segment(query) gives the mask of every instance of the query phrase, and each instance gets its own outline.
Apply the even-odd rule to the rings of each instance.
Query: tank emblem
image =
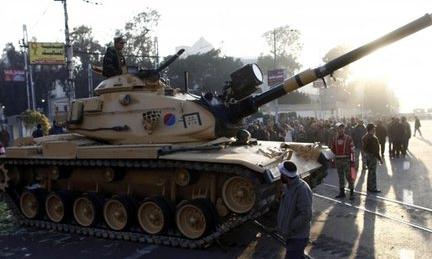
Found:
[[[176,123],[176,119],[175,115],[171,113],[168,113],[164,115],[164,124],[168,126],[172,126]]]
[[[197,112],[194,113],[184,114],[183,117],[184,128],[189,128],[198,127],[202,125],[201,118],[200,119],[200,114]]]

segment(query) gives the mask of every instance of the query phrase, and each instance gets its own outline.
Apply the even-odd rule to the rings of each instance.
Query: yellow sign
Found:
[[[65,49],[63,43],[55,43],[29,42],[29,48],[30,64],[55,64],[59,65],[61,64],[65,64]]]

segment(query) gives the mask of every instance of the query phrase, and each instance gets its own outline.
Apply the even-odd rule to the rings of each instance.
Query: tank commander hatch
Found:
[[[119,36],[114,38],[114,46],[112,47],[108,47],[104,56],[103,61],[103,75],[107,77],[110,77],[127,73],[127,69],[125,59],[122,53],[122,51],[126,42],[123,38],[122,36]]]

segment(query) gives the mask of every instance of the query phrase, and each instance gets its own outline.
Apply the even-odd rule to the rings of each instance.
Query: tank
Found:
[[[242,127],[244,118],[257,112],[259,107],[303,86],[328,75],[377,49],[431,25],[432,18],[428,14],[380,38],[343,55],[317,68],[305,70],[266,92],[254,94],[262,82],[262,73],[256,64],[249,64],[232,73],[231,80],[220,95],[208,93],[197,96],[168,85],[158,75],[180,55],[180,51],[157,69],[141,71],[138,75],[127,74],[109,78],[100,83],[95,90],[95,97],[73,100],[66,122],[69,133],[38,138],[18,138],[0,159],[0,187],[3,196],[13,211],[18,222],[25,225],[106,238],[120,239],[191,248],[206,246],[234,227],[263,215],[277,199],[281,176],[276,166],[283,160],[289,160],[292,168],[313,188],[326,176],[327,163],[333,156],[328,147],[315,143],[290,143],[253,140]]]

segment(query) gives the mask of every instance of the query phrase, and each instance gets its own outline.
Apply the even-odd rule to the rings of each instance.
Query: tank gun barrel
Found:
[[[252,97],[246,98],[230,106],[231,112],[231,119],[234,121],[255,113],[259,107],[276,99],[286,94],[302,87],[320,78],[322,78],[347,65],[361,58],[382,47],[390,44],[414,33],[432,25],[432,14],[427,14],[375,40],[353,50],[339,57],[338,57],[323,65],[314,69],[308,69],[297,74],[274,87],[270,90],[259,95]]]

